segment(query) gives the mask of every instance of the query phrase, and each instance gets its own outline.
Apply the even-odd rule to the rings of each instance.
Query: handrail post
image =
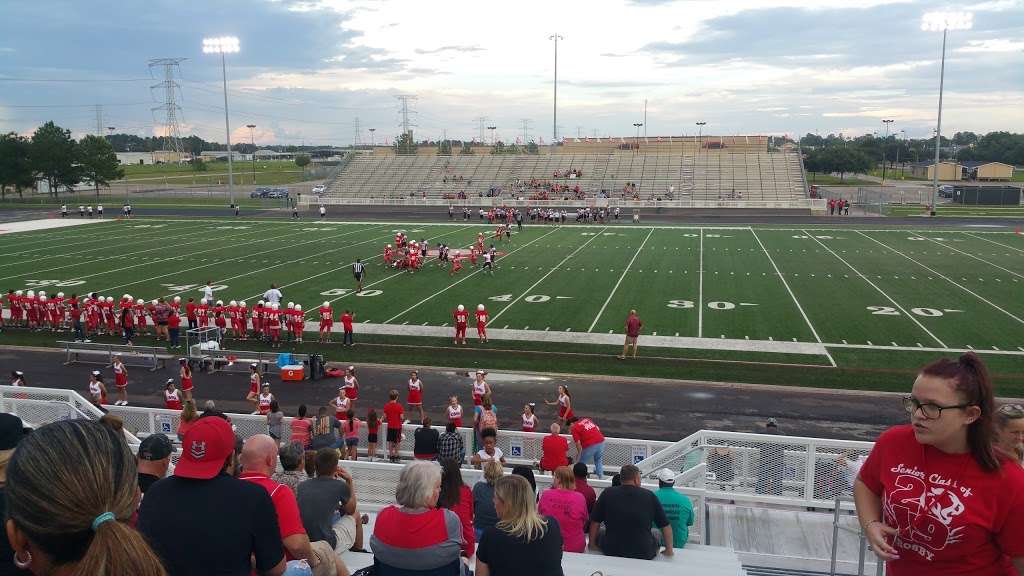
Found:
[[[838,494],[835,498],[833,516],[832,539],[829,576],[835,576],[836,572],[838,545],[840,510],[841,502],[840,497]]]
[[[815,476],[814,478],[815,467],[816,447],[816,442],[810,442],[807,446],[806,455],[807,459],[805,463],[805,478],[804,499],[810,502],[814,499]]]

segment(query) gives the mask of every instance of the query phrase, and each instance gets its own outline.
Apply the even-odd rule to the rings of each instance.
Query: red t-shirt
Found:
[[[387,420],[387,429],[399,429],[402,427],[403,419],[402,418],[404,411],[401,405],[396,401],[390,401],[384,406],[383,411]]]
[[[264,475],[255,473],[244,473],[239,476],[239,479],[259,485],[266,489],[272,500],[277,516],[281,539],[297,534],[306,534],[302,521],[295,496],[291,489],[287,486],[276,482]],[[285,550],[287,560],[295,559]]]
[[[1016,463],[1004,459],[1001,470],[995,473],[984,473],[971,454],[946,454],[933,447],[919,444],[910,425],[892,427],[880,436],[859,474],[859,478],[872,492],[881,497],[885,523],[901,532],[891,543],[899,552],[899,560],[887,562],[887,573],[893,576],[925,574],[967,576],[998,575],[1007,574],[1008,557],[1024,557],[1024,470]]]
[[[186,304],[186,315],[188,319],[196,319],[196,313],[197,305],[191,302]]]
[[[168,317],[167,324],[169,328],[178,328],[180,325],[180,317],[177,312],[172,312]]]
[[[627,336],[635,337],[639,336],[642,323],[638,316],[629,316],[626,322],[626,330]]]
[[[344,331],[349,331],[349,332],[353,331],[352,323],[353,321],[351,314],[345,313],[339,318],[343,326]]]
[[[584,448],[604,442],[605,438],[596,424],[590,418],[582,418],[572,425],[571,430],[572,437]]]
[[[543,438],[542,445],[542,457],[540,461],[540,469],[547,471],[552,471],[559,467],[568,465],[567,455],[568,447],[568,441],[561,436],[549,434]]]

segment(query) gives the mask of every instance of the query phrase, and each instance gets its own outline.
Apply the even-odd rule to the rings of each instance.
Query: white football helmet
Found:
[[[131,298],[130,294],[125,293],[122,297],[122,299],[129,299]]]
[[[477,309],[479,311],[483,311],[485,310],[485,306],[482,304],[478,304]]]
[[[181,299],[181,297],[179,296],[175,296],[173,300],[176,303],[180,303]]]
[[[393,248],[392,247],[392,245],[391,244],[387,244],[386,248],[387,247],[389,249]]]
[[[221,300],[217,300],[216,303],[217,306],[223,306],[223,301]]]
[[[30,298],[34,298],[35,296],[35,292],[32,290],[28,290],[26,296]]]
[[[233,307],[237,307],[237,301],[233,300],[232,299],[229,303],[229,306]]]
[[[461,312],[465,310],[465,307],[461,304],[460,303],[457,307],[457,310]]]
[[[243,308],[247,307],[246,301],[242,300],[244,301],[239,301],[238,306]]]
[[[208,302],[206,298],[202,298],[200,301],[201,306],[202,305],[204,305],[208,304]]]
[[[108,303],[113,303],[113,297],[107,296],[105,300]],[[140,301],[141,303],[141,298]]]
[[[264,300],[259,300],[257,303],[258,306],[265,306],[265,304]]]
[[[142,298],[138,298],[136,301],[136,304],[144,304],[144,300]]]
[[[289,309],[293,309],[295,308],[295,304],[292,302],[288,302],[287,304],[287,308]]]
[[[158,300],[154,299],[155,300],[151,300],[151,304],[154,306],[156,306],[158,304]]]
[[[65,296],[63,292],[58,292],[57,295],[58,298],[64,298],[64,296]]]
[[[301,311],[302,309],[302,308],[301,304],[296,304],[294,308],[297,311]]]
[[[45,293],[40,295],[39,300],[41,302],[46,302],[48,299]]]
[[[280,304],[276,302],[273,302],[271,306],[273,310],[277,310],[280,308]]]

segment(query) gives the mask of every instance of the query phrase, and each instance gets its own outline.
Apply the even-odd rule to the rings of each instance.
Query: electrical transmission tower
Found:
[[[530,120],[525,118],[521,119],[523,131],[522,141],[522,145],[526,145],[529,141],[528,137],[528,133]]]
[[[416,114],[415,110],[410,110],[410,102],[414,102],[418,97],[414,95],[399,95],[395,97],[400,101],[400,112],[402,119],[401,125],[403,134],[409,134],[410,140],[412,136],[410,128],[417,125],[414,123],[410,122],[409,114]]]
[[[479,123],[479,142],[483,144],[486,143],[485,133],[487,122],[490,118],[482,116],[474,119]]]
[[[185,152],[181,139],[179,117],[182,109],[177,102],[181,87],[175,79],[176,74],[180,79],[179,64],[187,58],[159,58],[149,60],[150,73],[153,74],[153,67],[163,67],[163,81],[151,86],[151,90],[160,90],[161,104],[151,109],[154,113],[158,111],[164,112],[165,137],[163,141],[163,151],[172,153],[180,160]]]
[[[102,137],[104,136],[103,129],[104,125],[103,118],[103,107],[100,103],[95,105],[96,123],[96,135]]]

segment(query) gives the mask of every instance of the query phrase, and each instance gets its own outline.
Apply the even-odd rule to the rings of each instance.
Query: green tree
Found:
[[[207,171],[207,165],[205,161],[200,157],[193,157],[189,162],[194,172],[198,172]]]
[[[452,146],[450,140],[445,140],[440,143],[439,148],[439,154],[444,155],[452,155]]]
[[[310,159],[309,155],[305,154],[298,154],[295,158],[295,163],[298,167],[303,168],[310,164]]]
[[[535,142],[531,141],[526,147],[527,154],[532,154],[534,155],[539,154],[539,147]]]
[[[29,154],[30,150],[30,141],[12,132],[0,136],[0,199],[5,199],[6,190],[8,186],[13,188],[18,193],[19,197],[23,197],[22,188],[30,188],[35,184],[35,179],[30,162]]]
[[[417,145],[413,139],[412,131],[410,131],[399,136],[394,145],[394,150],[396,154],[416,154]]]
[[[92,181],[98,197],[100,186],[109,187],[109,182],[123,178],[124,172],[111,145],[105,138],[94,135],[86,135],[79,143],[77,148],[78,154],[78,162],[82,179]]]
[[[954,133],[953,143],[960,146],[972,146],[978,142],[979,136],[975,133],[968,131]]]
[[[56,198],[61,187],[71,190],[81,181],[81,169],[76,163],[77,154],[76,149],[77,145],[71,137],[70,131],[59,127],[54,122],[49,121],[35,131],[31,140],[30,155],[32,170],[48,183],[51,194]]]

